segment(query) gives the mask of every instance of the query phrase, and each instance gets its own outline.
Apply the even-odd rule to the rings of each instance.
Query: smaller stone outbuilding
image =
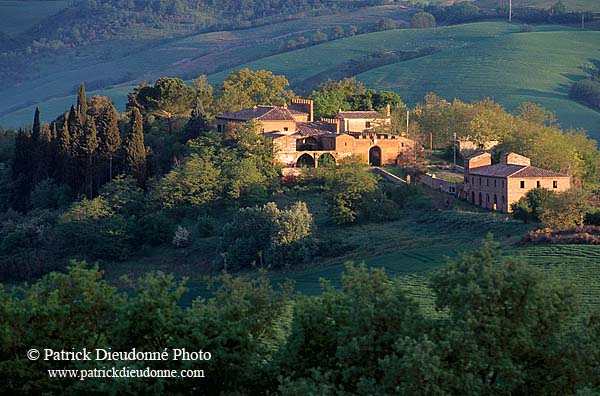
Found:
[[[567,190],[571,188],[570,176],[552,171],[531,166],[531,159],[515,153],[507,153],[502,156],[500,163],[492,165],[491,153],[482,153],[470,157],[465,160],[463,198],[476,205],[489,209],[508,213],[511,212],[511,204],[516,202],[534,188],[545,188],[552,191],[558,192]]]

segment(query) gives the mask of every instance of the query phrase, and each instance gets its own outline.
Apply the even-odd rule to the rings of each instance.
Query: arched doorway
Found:
[[[382,156],[381,148],[377,146],[373,146],[369,151],[369,164],[375,166],[381,166],[382,162],[381,160]]]
[[[335,159],[333,155],[329,153],[323,153],[318,159],[318,167],[321,168],[331,168],[335,167],[336,163]]]
[[[475,198],[475,193],[473,192],[471,192],[471,201],[474,205],[476,203]]]
[[[313,168],[315,167],[315,163],[314,159],[311,155],[307,154],[302,154],[298,159],[295,166],[300,167]]]
[[[483,206],[482,194],[480,192],[479,195],[479,206]]]

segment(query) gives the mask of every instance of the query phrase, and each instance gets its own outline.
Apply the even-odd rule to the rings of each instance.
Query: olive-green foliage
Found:
[[[295,96],[293,92],[287,88],[289,83],[286,77],[281,75],[274,75],[271,71],[265,70],[252,70],[246,68],[230,73],[220,87],[220,94],[216,102],[217,111],[226,112],[236,111],[241,109],[259,105],[281,105],[288,102]]]
[[[465,255],[437,272],[434,276],[431,285],[436,295],[436,305],[438,309],[447,310],[448,316],[437,324],[439,331],[436,356],[445,375],[451,375],[445,388],[451,393],[458,392],[465,394],[506,394],[521,395],[568,394],[573,392],[572,384],[563,383],[567,374],[556,360],[561,351],[560,345],[565,327],[578,311],[578,300],[574,291],[569,285],[561,284],[521,262],[511,259],[503,259],[496,245],[489,239],[479,251]]]
[[[223,227],[222,253],[225,269],[238,269],[255,265],[260,267],[267,266],[279,267],[292,265],[309,259],[315,248],[311,239],[313,224],[312,216],[304,202],[297,202],[288,209],[280,210],[275,203],[271,202],[261,207],[240,209],[230,222]]]
[[[276,377],[268,372],[274,354],[285,343],[292,317],[292,311],[289,285],[275,291],[263,276],[252,280],[222,276],[215,280],[219,285],[214,297],[208,300],[197,299],[192,307],[184,308],[180,305],[181,296],[186,292],[185,281],[176,281],[172,275],[151,273],[134,282],[126,280],[130,288],[130,293],[119,293],[103,279],[97,267],[87,269],[84,263],[72,263],[68,274],[53,273],[26,287],[12,291],[0,287],[0,372],[5,380],[0,385],[0,393],[24,395],[137,394],[190,394],[200,387],[208,394],[233,393],[258,395],[266,389],[273,389]],[[206,371],[206,378],[191,379],[131,378],[124,381],[86,380],[72,379],[58,380],[48,378],[47,369],[89,369],[106,367],[106,362],[98,361],[57,362],[40,359],[35,362],[23,358],[30,348],[62,350],[85,348],[91,351],[95,348],[110,348],[114,351],[162,351],[166,348],[186,348],[188,352],[202,350],[212,353],[211,361],[132,361],[125,364],[133,370],[149,366],[155,369],[201,369]]]
[[[407,297],[400,282],[391,281],[382,270],[368,269],[364,266],[355,267],[349,264],[346,273],[343,277],[341,290],[336,290],[326,284],[321,295],[313,297],[299,297],[296,303],[291,335],[280,357],[280,362],[284,375],[294,381],[294,387],[313,376],[313,370],[317,370],[332,385],[340,385],[350,394],[373,394],[374,386],[384,377],[379,361],[391,352],[397,340],[406,337],[416,337],[420,332],[423,319],[416,304]]]
[[[145,199],[143,191],[138,186],[135,179],[131,176],[119,175],[100,189],[100,196],[114,212],[128,216],[133,215],[138,215],[144,210]]]
[[[599,387],[600,323],[598,313],[574,318],[580,313],[577,295],[571,287],[515,259],[506,259],[490,240],[480,250],[466,254],[437,271],[430,280],[438,315],[424,317],[418,304],[409,297],[402,278],[391,279],[381,270],[349,265],[339,290],[325,283],[321,295],[291,297],[289,283],[274,289],[263,274],[253,279],[225,275],[213,280],[218,289],[210,299],[196,299],[190,308],[180,305],[186,282],[161,273],[149,273],[136,282],[127,281],[129,293],[120,293],[103,279],[97,268],[87,269],[84,263],[72,263],[69,273],[48,275],[32,285],[12,290],[0,287],[0,374],[5,380],[0,383],[0,393],[25,395],[132,394],[190,395],[200,387],[208,394],[281,395],[386,395],[397,394],[424,395],[589,395]],[[176,348],[211,352],[211,361],[179,361],[127,362],[129,368],[204,369],[207,378],[191,379],[132,378],[125,381],[49,379],[46,369],[100,369],[106,362],[76,362],[30,361],[23,358],[30,348],[64,349],[66,344],[71,348],[153,351]]]
[[[590,194],[582,190],[572,189],[557,194],[551,197],[546,205],[540,215],[540,219],[544,226],[553,229],[565,229],[584,225],[584,219],[589,207],[589,202]]]
[[[434,15],[426,12],[417,12],[412,18],[410,23],[412,28],[432,28],[436,26],[436,21]]]
[[[521,198],[518,202],[511,204],[511,208],[513,212],[513,217],[526,223],[530,221],[540,221],[540,217],[547,206],[553,198],[555,194],[553,191],[543,188],[536,188],[527,192],[525,196]]]
[[[324,197],[329,206],[331,215],[337,224],[344,224],[353,223],[365,216],[368,205],[367,198],[377,190],[377,182],[375,177],[368,169],[365,165],[356,160],[351,159],[342,163],[342,164],[327,176],[327,183]]]
[[[0,230],[0,279],[23,280],[38,276],[61,267],[55,260],[56,254],[56,247],[53,240],[52,229],[56,223],[56,213],[47,211],[38,211],[34,214],[25,216],[9,211],[3,215]]]
[[[180,166],[174,169],[159,180],[157,186],[153,189],[154,199],[158,205],[167,208],[184,205],[199,206],[206,204],[214,200],[219,196],[220,184],[219,177],[221,173],[219,169],[214,167],[212,163],[196,154],[191,154]]]
[[[69,203],[70,199],[68,186],[62,185],[57,185],[54,179],[47,178],[36,185],[32,191],[30,198],[33,208],[38,209],[56,209],[64,206]]]
[[[72,262],[69,274],[51,273],[31,286],[11,292],[5,289],[0,289],[0,345],[0,372],[5,379],[0,386],[0,393],[25,395],[48,394],[76,394],[72,388],[77,385],[78,380],[58,380],[49,378],[47,370],[63,368],[74,369],[87,369],[100,368],[102,362],[90,361],[47,361],[42,358],[34,362],[24,358],[26,351],[33,347],[43,352],[44,347],[58,351],[72,347],[93,349],[107,347],[107,332],[115,325],[119,308],[123,306],[124,297],[116,292],[115,288],[100,280],[102,276],[97,267],[88,269],[80,263]]]

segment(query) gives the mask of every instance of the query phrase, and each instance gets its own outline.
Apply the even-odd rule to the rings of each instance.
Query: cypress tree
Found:
[[[34,142],[38,142],[37,141],[39,137],[41,125],[40,124],[40,112],[39,107],[36,106],[34,117],[33,127],[32,132],[32,137]]]
[[[51,138],[53,141],[58,139],[58,135],[57,124],[56,122],[52,122],[51,127]]]
[[[11,206],[18,211],[24,212],[29,209],[30,195],[32,188],[32,164],[31,157],[32,149],[31,134],[20,129],[15,139],[15,150],[12,170],[13,186],[13,190]]]
[[[82,147],[83,152],[86,161],[85,172],[86,185],[88,189],[89,198],[91,199],[93,195],[94,155],[98,147],[97,130],[93,118],[88,116],[84,128],[85,133],[84,135]]]
[[[108,180],[112,180],[113,170],[113,158],[120,149],[122,144],[122,141],[118,125],[118,120],[119,116],[113,105],[111,103],[109,106],[105,106],[102,110],[97,121],[99,144],[100,142],[99,151],[101,156],[107,160],[108,164]]]
[[[68,114],[64,119],[64,121],[58,138],[57,157],[56,163],[58,164],[57,169],[57,175],[56,179],[64,183],[71,183],[71,152],[72,154],[71,141],[69,127]]]
[[[79,85],[77,100],[77,113],[79,114],[81,122],[84,124],[87,113],[87,103],[85,87],[84,83],[82,82],[80,86]]]
[[[126,144],[125,150],[127,167],[131,175],[135,177],[141,187],[144,187],[146,175],[146,149],[144,144],[143,123],[142,116],[138,108],[134,107],[131,111],[130,132]]]
[[[199,136],[206,135],[210,130],[210,125],[207,117],[204,112],[203,106],[199,98],[196,98],[195,106],[192,110],[190,119],[186,125],[184,132],[184,137],[185,141],[198,138]]]
[[[49,124],[43,123],[40,128],[39,136],[37,142],[34,142],[35,146],[37,167],[35,178],[35,184],[49,177],[51,169],[52,155],[52,134]]]

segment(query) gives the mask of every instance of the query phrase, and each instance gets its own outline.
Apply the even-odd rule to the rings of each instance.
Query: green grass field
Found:
[[[71,104],[79,84],[85,82],[91,94],[101,94],[110,96],[120,110],[124,110],[127,92],[142,81],[152,82],[163,76],[175,76],[190,80],[202,74],[209,74],[278,53],[287,40],[303,34],[310,38],[319,29],[326,31],[337,26],[371,26],[384,17],[400,20],[406,19],[407,9],[391,6],[378,6],[365,8],[343,13],[288,20],[281,22],[248,29],[197,34],[183,38],[170,40],[152,40],[140,32],[133,40],[120,42],[107,42],[93,45],[53,56],[52,62],[45,62],[42,58],[36,65],[37,77],[20,85],[0,90],[0,126],[7,128],[29,124],[36,104],[40,106],[43,119],[52,120],[58,113],[67,110]]]
[[[26,30],[42,20],[45,17],[55,14],[68,5],[71,1],[63,0],[30,1],[14,0],[0,0],[0,14],[1,20],[0,27],[0,31],[10,35],[14,35]]]
[[[463,100],[472,101],[490,97],[510,109],[525,101],[536,102],[556,113],[563,127],[579,127],[587,129],[593,137],[600,138],[600,113],[575,102],[566,97],[572,79],[581,75],[580,67],[591,58],[600,59],[600,31],[583,31],[557,26],[536,26],[534,32],[521,33],[518,25],[499,22],[483,22],[442,28],[419,30],[409,29],[374,33],[348,38],[258,60],[241,66],[256,69],[265,68],[288,76],[292,84],[301,85],[303,81],[328,70],[334,70],[350,60],[382,51],[412,51],[422,48],[433,47],[439,49],[435,54],[376,68],[355,76],[369,87],[397,91],[410,106],[420,101],[427,92],[434,92],[449,99],[457,97]],[[221,80],[229,71],[209,76],[213,82]]]
[[[600,12],[600,2],[593,0],[562,0],[563,3],[568,11],[589,11]],[[558,1],[554,0],[513,0],[513,7],[529,7],[550,9]],[[495,8],[499,6],[505,6],[508,4],[508,0],[476,0],[474,1],[479,7]]]

